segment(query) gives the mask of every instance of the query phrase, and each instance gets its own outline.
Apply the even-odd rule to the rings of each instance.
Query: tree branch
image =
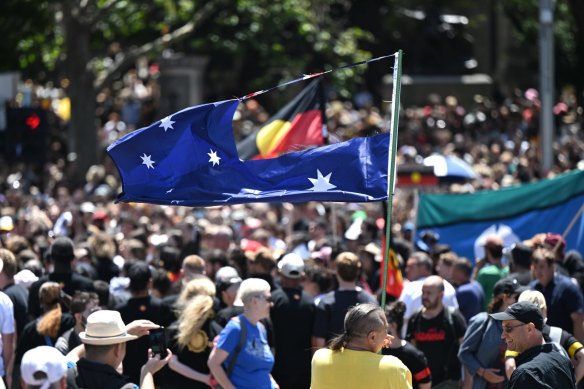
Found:
[[[170,46],[188,37],[202,21],[208,18],[220,5],[223,1],[208,1],[193,17],[193,19],[181,27],[170,33],[164,35],[139,47],[136,47],[124,53],[124,57],[110,68],[101,72],[96,78],[94,85],[95,90],[98,92],[105,86],[111,82],[116,73],[122,71],[132,65],[137,58],[150,52],[155,51],[159,51],[163,48]]]
[[[102,7],[96,10],[91,11],[91,17],[85,13],[87,20],[85,24],[91,28],[95,26],[99,20],[103,19],[115,6],[118,2],[118,0],[110,0]],[[84,11],[90,7],[85,7]],[[90,3],[94,3],[91,0]]]

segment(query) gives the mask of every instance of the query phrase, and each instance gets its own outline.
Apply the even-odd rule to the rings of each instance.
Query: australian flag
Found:
[[[188,108],[167,117],[147,127],[134,131],[109,146],[107,152],[116,164],[122,179],[123,191],[118,197],[118,201],[187,206],[205,206],[259,202],[302,202],[307,201],[368,202],[387,199],[389,133],[382,134],[287,154],[272,159],[243,161],[238,154],[232,130],[232,118],[240,100],[228,100]]]

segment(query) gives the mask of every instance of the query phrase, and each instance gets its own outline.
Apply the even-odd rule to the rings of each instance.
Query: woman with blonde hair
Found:
[[[44,345],[54,347],[58,338],[65,332],[75,326],[75,320],[70,314],[62,312],[61,303],[65,303],[63,293],[59,284],[55,282],[46,282],[39,288],[39,301],[43,315],[25,326],[22,333],[18,335],[19,341],[16,353],[16,363],[19,364],[25,352],[36,347]]]
[[[580,382],[584,376],[584,347],[573,335],[559,327],[550,326],[546,323],[547,319],[547,306],[545,298],[541,292],[534,290],[526,290],[521,293],[519,297],[518,302],[526,301],[536,305],[540,310],[544,319],[544,326],[542,332],[545,342],[552,342],[557,343],[570,359],[575,369],[576,382]],[[515,358],[519,353],[513,351],[507,350],[505,356],[506,358],[505,365],[506,374],[509,379],[516,367]]]
[[[390,346],[393,337],[388,334],[388,322],[382,309],[378,305],[365,303],[354,306],[347,313],[344,320],[344,333],[329,341],[329,347],[317,350],[313,357],[311,389],[338,388],[376,388],[399,389],[412,388],[412,378],[411,373],[405,365],[396,357],[389,355],[378,355],[381,350]]]
[[[210,374],[207,361],[213,346],[213,339],[220,333],[221,327],[213,321],[215,313],[214,309],[215,285],[210,279],[202,275],[197,275],[185,285],[176,305],[178,316],[178,320],[171,324],[167,333],[169,348],[174,354],[169,362],[170,371],[166,378],[166,387],[208,388],[210,380]]]

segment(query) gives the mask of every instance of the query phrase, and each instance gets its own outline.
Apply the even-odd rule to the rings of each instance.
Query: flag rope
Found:
[[[385,309],[387,293],[387,277],[390,252],[391,232],[391,220],[393,204],[393,198],[395,191],[395,179],[396,157],[399,117],[399,111],[401,87],[402,59],[403,53],[400,49],[395,55],[393,71],[393,84],[391,114],[391,132],[388,157],[388,174],[389,176],[387,194],[387,211],[385,227],[385,236],[384,259],[382,284],[381,305],[382,309]]]
[[[329,73],[362,65],[368,63],[375,62],[380,60],[389,58],[398,54],[396,53],[391,54],[370,59],[346,65],[332,69],[326,71],[308,74],[304,74],[297,78],[267,89],[265,89],[250,93],[242,97],[237,98],[238,100],[243,101],[250,98],[269,92],[276,89],[290,85],[295,83],[324,75]]]

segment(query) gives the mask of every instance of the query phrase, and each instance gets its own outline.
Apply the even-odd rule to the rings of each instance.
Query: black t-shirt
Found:
[[[233,306],[227,307],[222,309],[218,311],[216,315],[215,320],[221,327],[225,327],[230,319],[243,313],[243,306]]]
[[[28,312],[34,319],[40,316],[41,312],[39,300],[39,289],[46,281],[52,281],[61,285],[63,291],[70,296],[74,295],[76,291],[84,291],[93,292],[94,289],[92,280],[75,273],[53,273],[43,276],[32,284],[29,290],[28,303]],[[62,306],[64,311],[68,311],[67,307]]]
[[[162,304],[160,300],[152,296],[133,298],[115,308],[120,312],[123,322],[128,324],[135,320],[144,319],[149,320],[156,324],[167,327],[173,320],[171,313]],[[124,374],[129,376],[131,382],[139,382],[140,378],[140,371],[142,366],[147,360],[147,351],[149,347],[149,340],[148,336],[144,336],[127,343],[126,355],[123,361],[123,370]]]
[[[311,298],[299,288],[282,288],[271,292],[274,304],[270,312],[275,338],[275,363],[272,373],[276,381],[282,389],[293,388],[301,389],[310,387],[311,361],[312,357],[311,346],[311,340],[316,308]]]
[[[25,352],[39,346],[45,345],[53,347],[60,336],[75,325],[75,319],[70,314],[62,313],[60,325],[56,338],[46,337],[38,333],[36,328],[38,319],[30,322],[25,326],[21,334],[19,335],[18,344],[16,351],[16,359],[15,357],[16,364],[20,364],[22,358]]]
[[[343,333],[344,329],[344,318],[349,308],[358,304],[367,303],[378,304],[374,296],[362,290],[336,290],[328,293],[322,297],[317,307],[313,335],[319,338],[324,338],[327,342],[336,336]]]
[[[540,388],[575,388],[575,380],[573,368],[569,359],[565,357],[553,343],[546,343],[546,344],[535,346],[519,354],[515,359],[517,367],[511,376],[509,383],[509,389]]]
[[[427,359],[423,353],[410,343],[406,341],[404,346],[397,348],[386,348],[382,349],[382,355],[393,355],[402,361],[411,372],[413,381],[413,388],[415,389],[419,387],[418,383],[427,383],[432,381],[432,376],[429,368]]]
[[[76,382],[79,388],[90,389],[118,389],[122,388],[127,389],[138,389],[137,385],[131,383],[128,378],[120,374],[112,367],[108,365],[92,361],[82,358],[77,363],[77,373]]]
[[[448,379],[452,379],[456,380],[460,379],[460,364],[457,356],[459,347],[459,339],[464,336],[466,329],[466,324],[464,318],[458,310],[451,310],[447,306],[442,312],[435,317],[430,319],[425,319],[420,310],[413,315],[408,323],[406,339],[414,344],[426,356],[432,375],[432,383],[436,384]]]
[[[207,361],[213,346],[213,339],[221,332],[222,327],[209,318],[203,325],[196,336],[193,336],[192,344],[188,345],[181,349],[177,342],[179,321],[171,324],[166,333],[168,347],[177,358],[182,363],[202,374],[209,374],[209,369],[207,365]],[[164,379],[164,387],[171,388],[193,388],[208,389],[208,385],[192,380],[169,369]]]
[[[25,325],[29,322],[27,313],[28,299],[29,293],[27,289],[19,285],[11,284],[3,288],[3,292],[11,299],[14,309],[14,315],[17,333],[18,337],[21,335]]]

